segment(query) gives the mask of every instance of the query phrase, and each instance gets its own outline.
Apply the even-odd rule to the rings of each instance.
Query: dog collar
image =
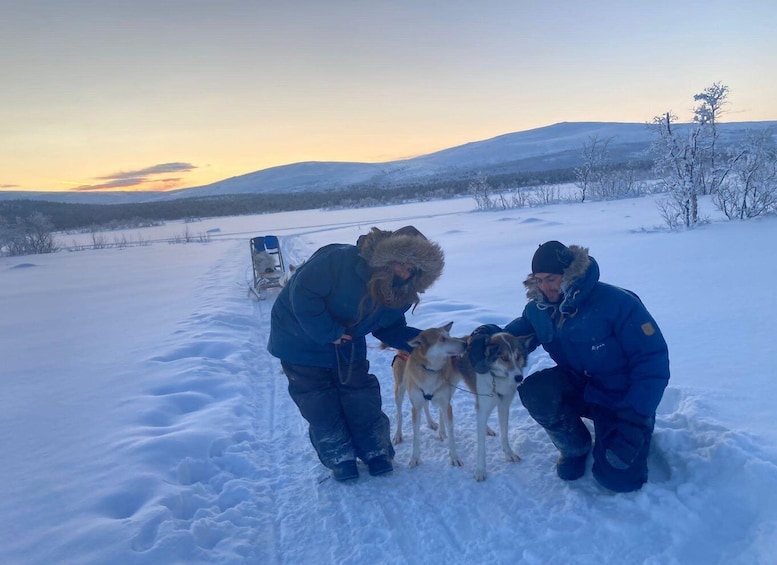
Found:
[[[422,368],[429,372],[440,372],[444,369],[443,368],[437,369],[432,369],[422,364]]]
[[[505,379],[509,378],[508,376],[504,376],[495,374],[494,371],[490,371],[490,375],[495,379],[500,379],[504,378]],[[517,384],[518,383],[522,382],[523,378],[523,376],[519,374],[518,374],[513,377],[513,378]]]

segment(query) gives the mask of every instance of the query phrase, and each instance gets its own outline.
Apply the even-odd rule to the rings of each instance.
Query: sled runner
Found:
[[[251,289],[258,298],[263,299],[265,289],[281,287],[285,281],[285,267],[278,237],[273,235],[251,237],[250,243],[253,274],[253,281]]]

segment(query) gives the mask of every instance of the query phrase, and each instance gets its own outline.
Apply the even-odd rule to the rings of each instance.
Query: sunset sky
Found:
[[[648,2],[553,0],[287,0],[0,0],[0,191],[162,190],[198,186],[270,167],[304,161],[390,162],[504,134],[567,121],[647,122],[670,109],[683,121],[691,119],[694,95],[717,81],[731,87],[724,121],[777,120],[777,3],[772,0],[653,0]]]

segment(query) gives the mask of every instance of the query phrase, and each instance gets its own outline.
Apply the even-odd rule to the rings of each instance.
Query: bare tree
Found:
[[[723,108],[728,102],[729,87],[718,81],[694,96],[694,100],[701,103],[694,108],[694,122],[701,129],[703,142],[702,148],[705,152],[702,173],[701,194],[714,194],[723,179],[717,161],[717,143],[719,139],[717,124],[719,118],[723,112]]]
[[[495,203],[491,198],[491,194],[492,190],[485,176],[479,173],[468,185],[468,192],[473,196],[479,210],[490,210],[496,207]]]
[[[107,247],[107,243],[105,235],[101,232],[100,232],[95,229],[91,229],[92,247],[94,249],[102,249]]]
[[[698,196],[701,192],[702,176],[702,151],[699,144],[699,138],[702,133],[700,127],[693,127],[685,137],[674,129],[676,118],[669,111],[665,115],[654,117],[653,124],[658,136],[653,145],[655,157],[655,169],[668,194],[667,210],[673,211],[686,228],[697,224],[699,220],[698,209]]]
[[[601,180],[601,177],[608,164],[608,146],[612,137],[602,140],[598,136],[594,135],[584,144],[582,153],[583,163],[580,167],[575,169],[576,185],[580,190],[581,197],[580,201],[585,202],[587,195],[594,185]]]
[[[35,212],[25,218],[17,218],[16,223],[6,223],[0,226],[0,249],[4,249],[8,255],[21,255],[51,253],[58,250],[58,246],[53,237],[53,225],[47,217],[39,212]]]
[[[27,218],[26,222],[28,229],[28,237],[33,253],[41,254],[54,252],[58,250],[58,246],[55,242],[53,235],[54,227],[49,218],[39,212],[36,212]]]
[[[758,216],[777,210],[777,150],[772,131],[750,131],[745,142],[729,151],[730,159],[727,169],[728,177],[719,187],[713,198],[716,205],[729,219],[744,219]]]

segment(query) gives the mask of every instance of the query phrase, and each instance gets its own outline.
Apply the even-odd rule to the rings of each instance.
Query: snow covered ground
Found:
[[[144,246],[0,258],[0,447],[0,564],[120,564],[225,563],[288,564],[524,563],[775,564],[777,541],[777,341],[774,337],[777,217],[742,222],[723,222],[706,202],[712,223],[682,233],[665,232],[653,197],[603,203],[569,204],[508,211],[478,212],[470,199],[355,210],[300,212],[177,223],[125,234],[152,243]],[[554,473],[556,450],[515,398],[509,439],[523,461],[505,462],[497,438],[489,438],[486,482],[473,480],[476,441],[473,397],[462,390],[453,397],[458,445],[464,468],[450,467],[446,445],[423,426],[422,465],[409,469],[410,440],[398,445],[393,475],[372,478],[365,471],[355,484],[336,484],[317,460],[277,362],[265,352],[272,298],[260,302],[248,292],[250,236],[279,234],[287,260],[298,263],[326,242],[353,242],[373,225],[389,229],[412,223],[446,250],[447,268],[408,322],[422,328],[454,320],[454,333],[464,335],[483,322],[505,323],[521,312],[525,300],[521,284],[536,245],[551,238],[587,246],[601,264],[602,280],[636,290],[657,320],[670,346],[672,377],[657,416],[650,481],[640,492],[615,495],[600,489],[589,474],[575,483],[563,483]],[[386,414],[395,422],[390,365],[392,354],[372,345],[371,364],[381,383]],[[165,241],[188,228],[191,234],[210,233],[209,243],[169,244]],[[530,372],[550,363],[543,352],[531,356]],[[89,236],[63,236],[63,245],[81,238],[87,244]],[[405,402],[405,436],[413,435]]]

